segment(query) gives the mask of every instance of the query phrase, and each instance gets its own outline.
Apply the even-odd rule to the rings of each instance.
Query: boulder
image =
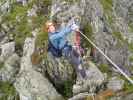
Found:
[[[17,77],[14,85],[17,91],[19,92],[20,100],[63,100],[63,97],[58,93],[54,87],[44,75],[40,73],[35,70],[34,70],[33,66],[31,62],[31,56],[34,51],[35,45],[35,38],[26,38],[23,50],[23,56],[20,63],[20,67],[21,67],[18,75],[17,76],[19,77]]]
[[[65,81],[69,80],[73,80],[74,76],[73,78],[74,73],[74,69],[73,67],[68,60],[63,57],[59,58],[54,57],[50,52],[47,57],[47,59],[45,59],[46,63],[45,64],[45,68],[50,78],[53,82],[54,84],[58,86],[59,85],[64,84]]]
[[[114,91],[118,91],[123,89],[124,84],[124,80],[120,79],[116,77],[111,77],[113,78],[109,79],[109,81],[107,85],[108,89],[112,89]]]
[[[76,84],[73,86],[73,93],[76,94],[80,93],[81,92],[86,92],[95,93],[97,88],[101,86],[103,82],[105,82],[106,77],[105,76],[96,66],[95,64],[90,61],[89,62],[87,66],[88,66],[88,69],[86,69],[87,78],[85,79],[81,79],[77,80]]]
[[[4,63],[2,68],[1,66],[0,73],[0,77],[2,81],[8,81],[12,82],[15,81],[15,77],[19,70],[20,66],[19,65],[20,59],[18,55],[14,53],[13,55],[12,53],[12,57],[11,55]]]
[[[0,49],[1,47],[1,53],[0,58],[3,62],[5,60],[15,52],[15,42],[10,42],[6,43],[2,45],[1,45]]]

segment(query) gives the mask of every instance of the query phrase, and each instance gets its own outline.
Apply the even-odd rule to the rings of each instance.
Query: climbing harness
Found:
[[[133,84],[133,80],[125,73],[124,74],[123,70],[120,69],[108,56],[98,47],[84,34],[80,31],[79,31],[81,35],[87,39],[87,41],[91,43],[103,56],[116,68],[128,81],[132,84]]]

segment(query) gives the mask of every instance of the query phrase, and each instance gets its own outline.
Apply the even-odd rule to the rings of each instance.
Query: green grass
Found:
[[[124,76],[119,76],[121,80],[122,78],[124,80],[124,84],[123,91],[127,93],[133,93],[133,86],[127,79],[126,80]],[[133,77],[129,77],[132,79],[133,81]]]
[[[48,33],[46,32],[40,31],[42,32],[38,33],[36,41],[36,45],[39,47],[41,47],[46,40],[48,40]]]
[[[40,9],[37,11],[37,15],[36,17],[27,17],[27,11],[31,9],[34,4],[39,5],[45,6],[47,9],[49,5],[50,6],[52,1],[50,0],[40,0],[42,1],[35,0],[31,0],[33,1],[29,2],[27,6],[22,6],[21,4],[15,3],[12,4],[11,12],[4,16],[3,18],[4,18],[2,22],[4,23],[11,24],[13,27],[8,34],[13,34],[15,42],[16,42],[16,46],[20,48],[22,48],[22,47],[24,43],[24,41],[26,37],[30,37],[32,36],[31,32],[35,29],[37,28],[41,28],[44,24],[45,21],[49,18],[49,14],[44,15],[46,14],[43,13],[38,11],[42,11]],[[33,23],[30,26],[27,20],[29,18],[32,20]],[[16,19],[16,17],[19,17],[20,19],[19,23]],[[39,45],[41,44],[39,41]],[[45,35],[44,37],[46,37]],[[40,40],[40,37],[39,38]]]
[[[112,13],[113,9],[112,10],[113,5],[113,1],[111,0],[100,0],[100,2],[103,8],[104,14],[104,15],[106,19],[110,25],[113,23],[113,17]]]
[[[109,68],[110,66],[106,64],[101,64],[99,67],[100,71],[104,73],[107,73],[109,78],[110,76],[111,78],[112,73],[110,69]]]
[[[65,83],[64,84],[60,84],[62,85],[56,87],[57,91],[59,91],[59,93],[61,93],[63,95],[66,100],[71,97],[72,97],[73,93],[72,94],[73,81],[74,80],[67,80],[63,82]]]
[[[0,95],[0,100],[8,100],[6,99],[10,96],[12,96],[16,95],[16,91],[14,87],[11,83],[7,82],[4,82],[0,81],[0,93],[4,94],[1,96]]]
[[[112,11],[113,1],[111,0],[100,0],[100,2],[102,5],[104,10],[107,11]]]
[[[132,62],[133,62],[133,56],[128,59]]]
[[[133,93],[133,85],[127,81],[126,81],[124,85],[124,91],[126,91],[128,93]]]
[[[121,33],[119,32],[113,32],[113,36],[114,34],[116,38],[117,36],[117,40],[118,39],[122,41],[124,41],[124,39]]]
[[[12,4],[11,12],[6,15],[3,20],[4,23],[11,24],[13,27],[12,31],[11,29],[10,32],[7,34],[13,34],[14,38],[15,41],[17,46],[23,46],[24,41],[27,36],[31,36],[31,28],[28,24],[27,19],[27,10],[31,8],[27,6],[25,7],[21,6],[23,5],[15,4],[16,3]],[[18,15],[20,19],[21,18],[19,23],[16,19],[16,18]]]
[[[93,40],[93,32],[92,27],[90,23],[88,23],[84,26],[83,31],[83,32],[89,39]],[[89,43],[88,42],[86,39],[83,39],[83,43],[85,43],[85,47],[91,47],[93,46]]]
[[[133,43],[131,43],[129,44],[128,42],[128,47],[131,52],[133,52]]]
[[[121,33],[119,32],[112,32],[112,35],[116,38],[117,38],[118,41],[117,46],[120,47],[118,46],[123,46],[123,43],[126,43]]]
[[[71,97],[73,93],[72,92],[73,82],[71,81],[66,81],[64,85],[64,92],[63,92],[66,98],[67,97]]]
[[[80,2],[80,0],[63,0],[70,3]]]
[[[0,69],[4,67],[4,62],[0,62]]]
[[[133,24],[132,23],[128,23],[129,32],[133,32]]]

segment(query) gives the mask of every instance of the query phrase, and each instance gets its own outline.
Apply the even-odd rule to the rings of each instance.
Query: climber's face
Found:
[[[48,31],[50,33],[54,33],[55,31],[56,30],[54,25],[52,23],[50,26],[49,24]]]

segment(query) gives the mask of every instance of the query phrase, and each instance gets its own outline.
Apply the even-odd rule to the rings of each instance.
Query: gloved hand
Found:
[[[75,24],[73,24],[72,23],[71,28],[73,31],[78,31],[79,30],[79,26]]]

